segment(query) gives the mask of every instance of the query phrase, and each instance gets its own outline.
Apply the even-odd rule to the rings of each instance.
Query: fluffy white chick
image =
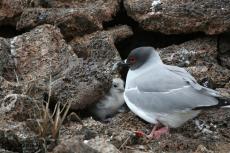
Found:
[[[90,111],[95,118],[103,121],[107,121],[108,118],[117,113],[118,109],[125,103],[123,95],[124,91],[124,82],[122,79],[118,78],[114,78],[112,84],[112,85],[108,93],[97,103],[93,105],[90,109]]]

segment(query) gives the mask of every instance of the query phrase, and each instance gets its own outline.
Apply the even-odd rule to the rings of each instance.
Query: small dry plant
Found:
[[[51,77],[50,75],[49,91],[48,96],[48,100],[45,105],[42,109],[42,115],[40,121],[37,122],[39,127],[39,135],[44,139],[45,143],[48,138],[49,141],[53,140],[55,144],[54,144],[55,146],[57,142],[59,137],[59,132],[64,120],[66,117],[71,105],[71,102],[69,102],[62,106],[62,109],[60,102],[56,103],[55,107],[52,113],[50,112],[49,108],[51,95],[52,91],[51,82]]]

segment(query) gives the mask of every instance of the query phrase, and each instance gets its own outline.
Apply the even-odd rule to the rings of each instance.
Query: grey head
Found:
[[[127,64],[128,64],[131,70],[135,70],[139,68],[147,62],[151,60],[151,61],[155,62],[159,62],[160,61],[161,63],[161,60],[158,53],[157,52],[153,47],[138,47],[140,48],[133,49],[128,56],[126,61],[124,62]]]

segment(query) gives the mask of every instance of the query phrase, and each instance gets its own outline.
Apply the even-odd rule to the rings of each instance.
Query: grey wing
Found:
[[[157,67],[153,67],[147,71],[149,72],[147,73],[145,73],[140,76],[135,77],[132,81],[132,84],[128,82],[128,87],[126,84],[126,88],[130,88],[138,87],[139,89],[140,90],[146,92],[166,92],[173,89],[181,88],[184,86],[188,85],[188,83],[180,76],[172,72],[165,68],[164,69],[164,65],[158,65]]]
[[[164,65],[165,67],[166,68],[173,73],[179,75],[181,77],[188,83],[196,90],[198,90],[204,94],[205,94],[216,97],[221,97],[220,93],[216,91],[209,88],[204,87],[198,84],[194,77],[188,72],[183,68],[182,68],[175,66],[168,65]]]
[[[202,86],[198,84],[194,77],[184,69],[176,66],[167,65],[161,64],[163,65],[158,65],[157,69],[155,68],[149,70],[153,72],[152,73],[148,73],[142,76],[141,75],[141,79],[138,77],[134,80],[136,85],[140,90],[145,91],[161,92],[168,91],[168,90],[181,88],[184,86],[190,85],[196,90],[204,94],[216,97],[222,97],[219,92],[216,91]]]
[[[125,92],[125,96],[128,100],[139,108],[142,108],[146,110],[158,112],[163,112],[167,113],[179,110],[186,110],[193,109],[197,107],[210,106],[217,105],[218,101],[215,97],[219,97],[219,93],[211,89],[206,88],[199,85],[196,81],[187,71],[182,68],[172,66],[164,65],[158,65],[157,69],[155,68],[149,70],[153,73],[147,73],[140,77],[135,78],[132,87],[126,88]]]
[[[165,68],[174,73],[179,75],[186,81],[195,87],[195,88],[200,89],[201,89],[201,86],[196,84],[198,83],[197,82],[195,78],[183,68],[182,68],[175,66],[168,65],[164,65]]]
[[[194,88],[190,86],[186,86],[181,88],[168,91],[169,92],[147,92],[141,91],[137,88],[130,89],[126,89],[124,94],[127,100],[133,104],[138,108],[144,111],[149,113],[153,112],[164,113],[172,113],[178,111],[184,111],[193,109],[197,107],[210,106],[218,104],[218,100],[211,96],[206,95],[199,93],[199,91],[194,90]]]

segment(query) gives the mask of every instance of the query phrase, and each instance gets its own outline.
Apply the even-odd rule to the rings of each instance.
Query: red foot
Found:
[[[162,136],[160,135],[169,134],[169,128],[165,127],[161,128],[159,130],[155,131],[154,136],[155,139],[158,139]]]
[[[167,127],[163,127],[155,131],[146,137],[150,138],[159,139],[161,136],[162,135],[170,133],[169,132],[169,128]]]
[[[148,135],[147,136],[144,132],[140,131],[136,131],[134,132],[136,137],[143,137],[145,136],[151,139],[158,139],[162,136],[161,135],[167,134],[169,133],[169,129],[168,127],[164,127],[158,128],[162,125],[158,123],[158,124],[155,125],[152,130],[150,134]]]

